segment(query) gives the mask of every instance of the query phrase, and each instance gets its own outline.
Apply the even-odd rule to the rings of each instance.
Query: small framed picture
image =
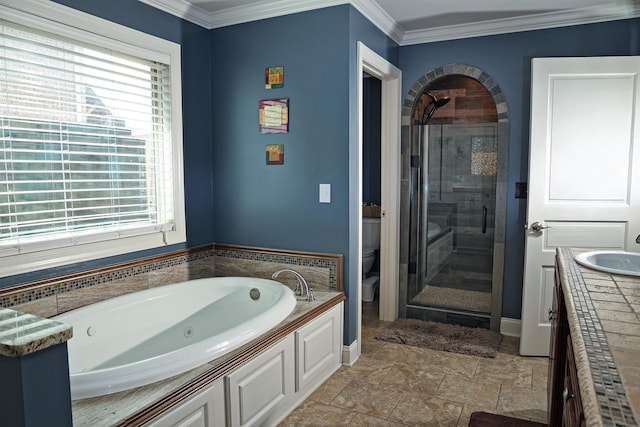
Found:
[[[281,99],[263,100],[259,101],[259,124],[260,134],[277,133],[288,133],[289,127],[288,118],[289,120],[289,99],[287,98]]]
[[[284,69],[283,65],[278,67],[271,67],[265,69],[265,89],[269,89],[282,88],[284,87]]]
[[[284,164],[284,144],[270,144],[266,146],[266,165],[280,165]]]

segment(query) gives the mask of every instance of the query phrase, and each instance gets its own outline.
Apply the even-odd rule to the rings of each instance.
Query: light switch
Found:
[[[331,203],[331,184],[319,184],[319,202],[322,203]]]

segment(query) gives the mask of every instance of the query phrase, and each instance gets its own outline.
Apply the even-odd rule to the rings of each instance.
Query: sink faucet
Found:
[[[291,273],[297,277],[298,283],[294,292],[295,294],[300,296],[301,298],[306,296],[305,301],[316,301],[312,290],[309,286],[307,282],[301,274],[296,271],[291,269],[286,268],[277,271],[272,274],[272,279],[276,279],[279,275],[286,272]]]

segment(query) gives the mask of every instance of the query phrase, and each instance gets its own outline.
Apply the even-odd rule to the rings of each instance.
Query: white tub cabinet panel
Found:
[[[202,391],[194,395],[178,406],[147,424],[145,427],[225,427],[224,387],[222,379],[219,379]]]
[[[339,304],[295,332],[296,348],[296,392],[303,391],[307,389],[317,388],[323,381],[339,368],[341,362],[342,340],[342,308],[343,304]]]
[[[294,339],[292,333],[284,339],[238,368],[225,377],[227,400],[227,409],[228,425],[234,427],[239,426],[268,425],[280,418],[288,411],[288,399],[294,392],[294,371],[292,367],[294,363]]]

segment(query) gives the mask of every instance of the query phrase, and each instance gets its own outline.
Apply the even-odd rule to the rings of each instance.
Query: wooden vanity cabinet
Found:
[[[566,307],[558,268],[556,265],[555,274],[555,282],[552,308],[548,315],[551,325],[551,333],[549,359],[548,384],[549,427],[572,426],[585,426],[585,421],[580,396],[575,358],[570,334]]]
[[[561,395],[563,403],[562,420],[562,425],[568,427],[577,427],[586,425],[582,408],[577,372],[574,354],[570,336],[568,335],[566,349],[566,361],[563,378],[563,387]]]

